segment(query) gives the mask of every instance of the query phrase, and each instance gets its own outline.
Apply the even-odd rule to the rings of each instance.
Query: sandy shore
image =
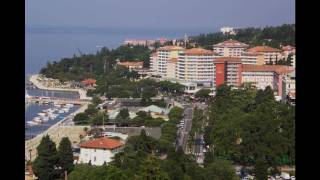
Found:
[[[39,75],[40,74],[34,74],[36,75],[31,75],[30,79],[28,80],[33,83],[37,88],[45,90],[64,91],[78,92],[80,96],[80,99],[84,99],[91,100],[91,97],[86,96],[86,91],[83,89],[79,89],[63,88],[57,88],[47,87],[40,83],[38,79],[40,78]]]

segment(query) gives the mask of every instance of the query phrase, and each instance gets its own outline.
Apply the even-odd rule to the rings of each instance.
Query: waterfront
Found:
[[[60,121],[67,116],[72,113],[76,111],[81,106],[77,105],[74,105],[72,108],[71,107],[69,112],[59,114],[56,118],[43,123],[43,124],[38,125],[34,126],[30,126],[26,124],[27,121],[31,121],[34,117],[38,116],[37,113],[39,113],[43,110],[51,108],[53,108],[53,105],[46,105],[32,104],[28,104],[27,106],[26,104],[25,115],[25,128],[26,126],[25,133],[25,139],[28,139],[33,137],[43,132],[49,128],[53,125]]]

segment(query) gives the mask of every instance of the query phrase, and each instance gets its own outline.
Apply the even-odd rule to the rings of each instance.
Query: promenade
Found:
[[[65,91],[78,92],[80,97],[80,99],[85,100],[91,100],[91,97],[86,96],[86,91],[84,89],[80,89],[64,88],[48,87],[44,86],[39,80],[42,78],[38,75],[40,74],[34,74],[36,75],[32,75],[29,80],[31,82],[38,88],[44,90],[48,90],[61,91]]]

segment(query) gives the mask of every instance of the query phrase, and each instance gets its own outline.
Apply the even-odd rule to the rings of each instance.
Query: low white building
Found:
[[[220,28],[220,31],[224,34],[226,34],[235,35],[236,33],[233,27],[229,27],[223,26],[225,27]]]
[[[101,137],[103,138],[97,138],[80,144],[80,152],[79,163],[89,163],[89,162],[93,165],[99,166],[105,164],[103,163],[108,163],[112,161],[112,159],[116,153],[123,151],[124,145],[121,141],[116,140],[105,137]]]

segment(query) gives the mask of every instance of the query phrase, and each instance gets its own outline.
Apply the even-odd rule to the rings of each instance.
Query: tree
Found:
[[[183,109],[178,107],[173,107],[170,111],[168,115],[170,122],[172,122],[176,124],[177,123],[183,118]]]
[[[195,95],[196,98],[199,98],[205,100],[209,98],[210,97],[209,94],[211,91],[210,89],[200,89]]]
[[[73,121],[76,122],[74,123],[78,125],[79,124],[88,124],[89,122],[89,118],[87,114],[85,113],[79,113],[75,115]]]
[[[64,171],[70,172],[73,168],[73,154],[72,150],[71,143],[68,137],[63,137],[59,144],[58,151],[58,155],[59,163],[58,163],[61,168],[62,173],[64,173]]]
[[[170,180],[170,179],[167,173],[160,168],[160,164],[158,160],[151,156],[147,156],[147,158],[143,161],[142,161],[140,170],[139,177],[140,178],[144,180]]]
[[[33,170],[36,176],[41,180],[50,180],[54,179],[58,177],[58,172],[57,165],[58,159],[56,147],[55,143],[52,141],[48,135],[47,135],[42,138],[42,139],[38,147],[37,148],[38,155],[33,163]]]
[[[221,180],[237,180],[240,178],[235,174],[235,170],[234,169],[229,162],[224,160],[220,160],[216,159],[213,163],[209,164],[208,167],[205,168],[205,176],[204,174],[205,179],[212,180],[210,179]]]
[[[264,160],[260,159],[256,162],[256,164],[254,168],[254,170],[257,180],[266,180],[268,177],[268,165]]]
[[[102,101],[99,97],[95,96],[92,98],[92,101],[94,105],[98,105],[98,104],[102,103]]]

